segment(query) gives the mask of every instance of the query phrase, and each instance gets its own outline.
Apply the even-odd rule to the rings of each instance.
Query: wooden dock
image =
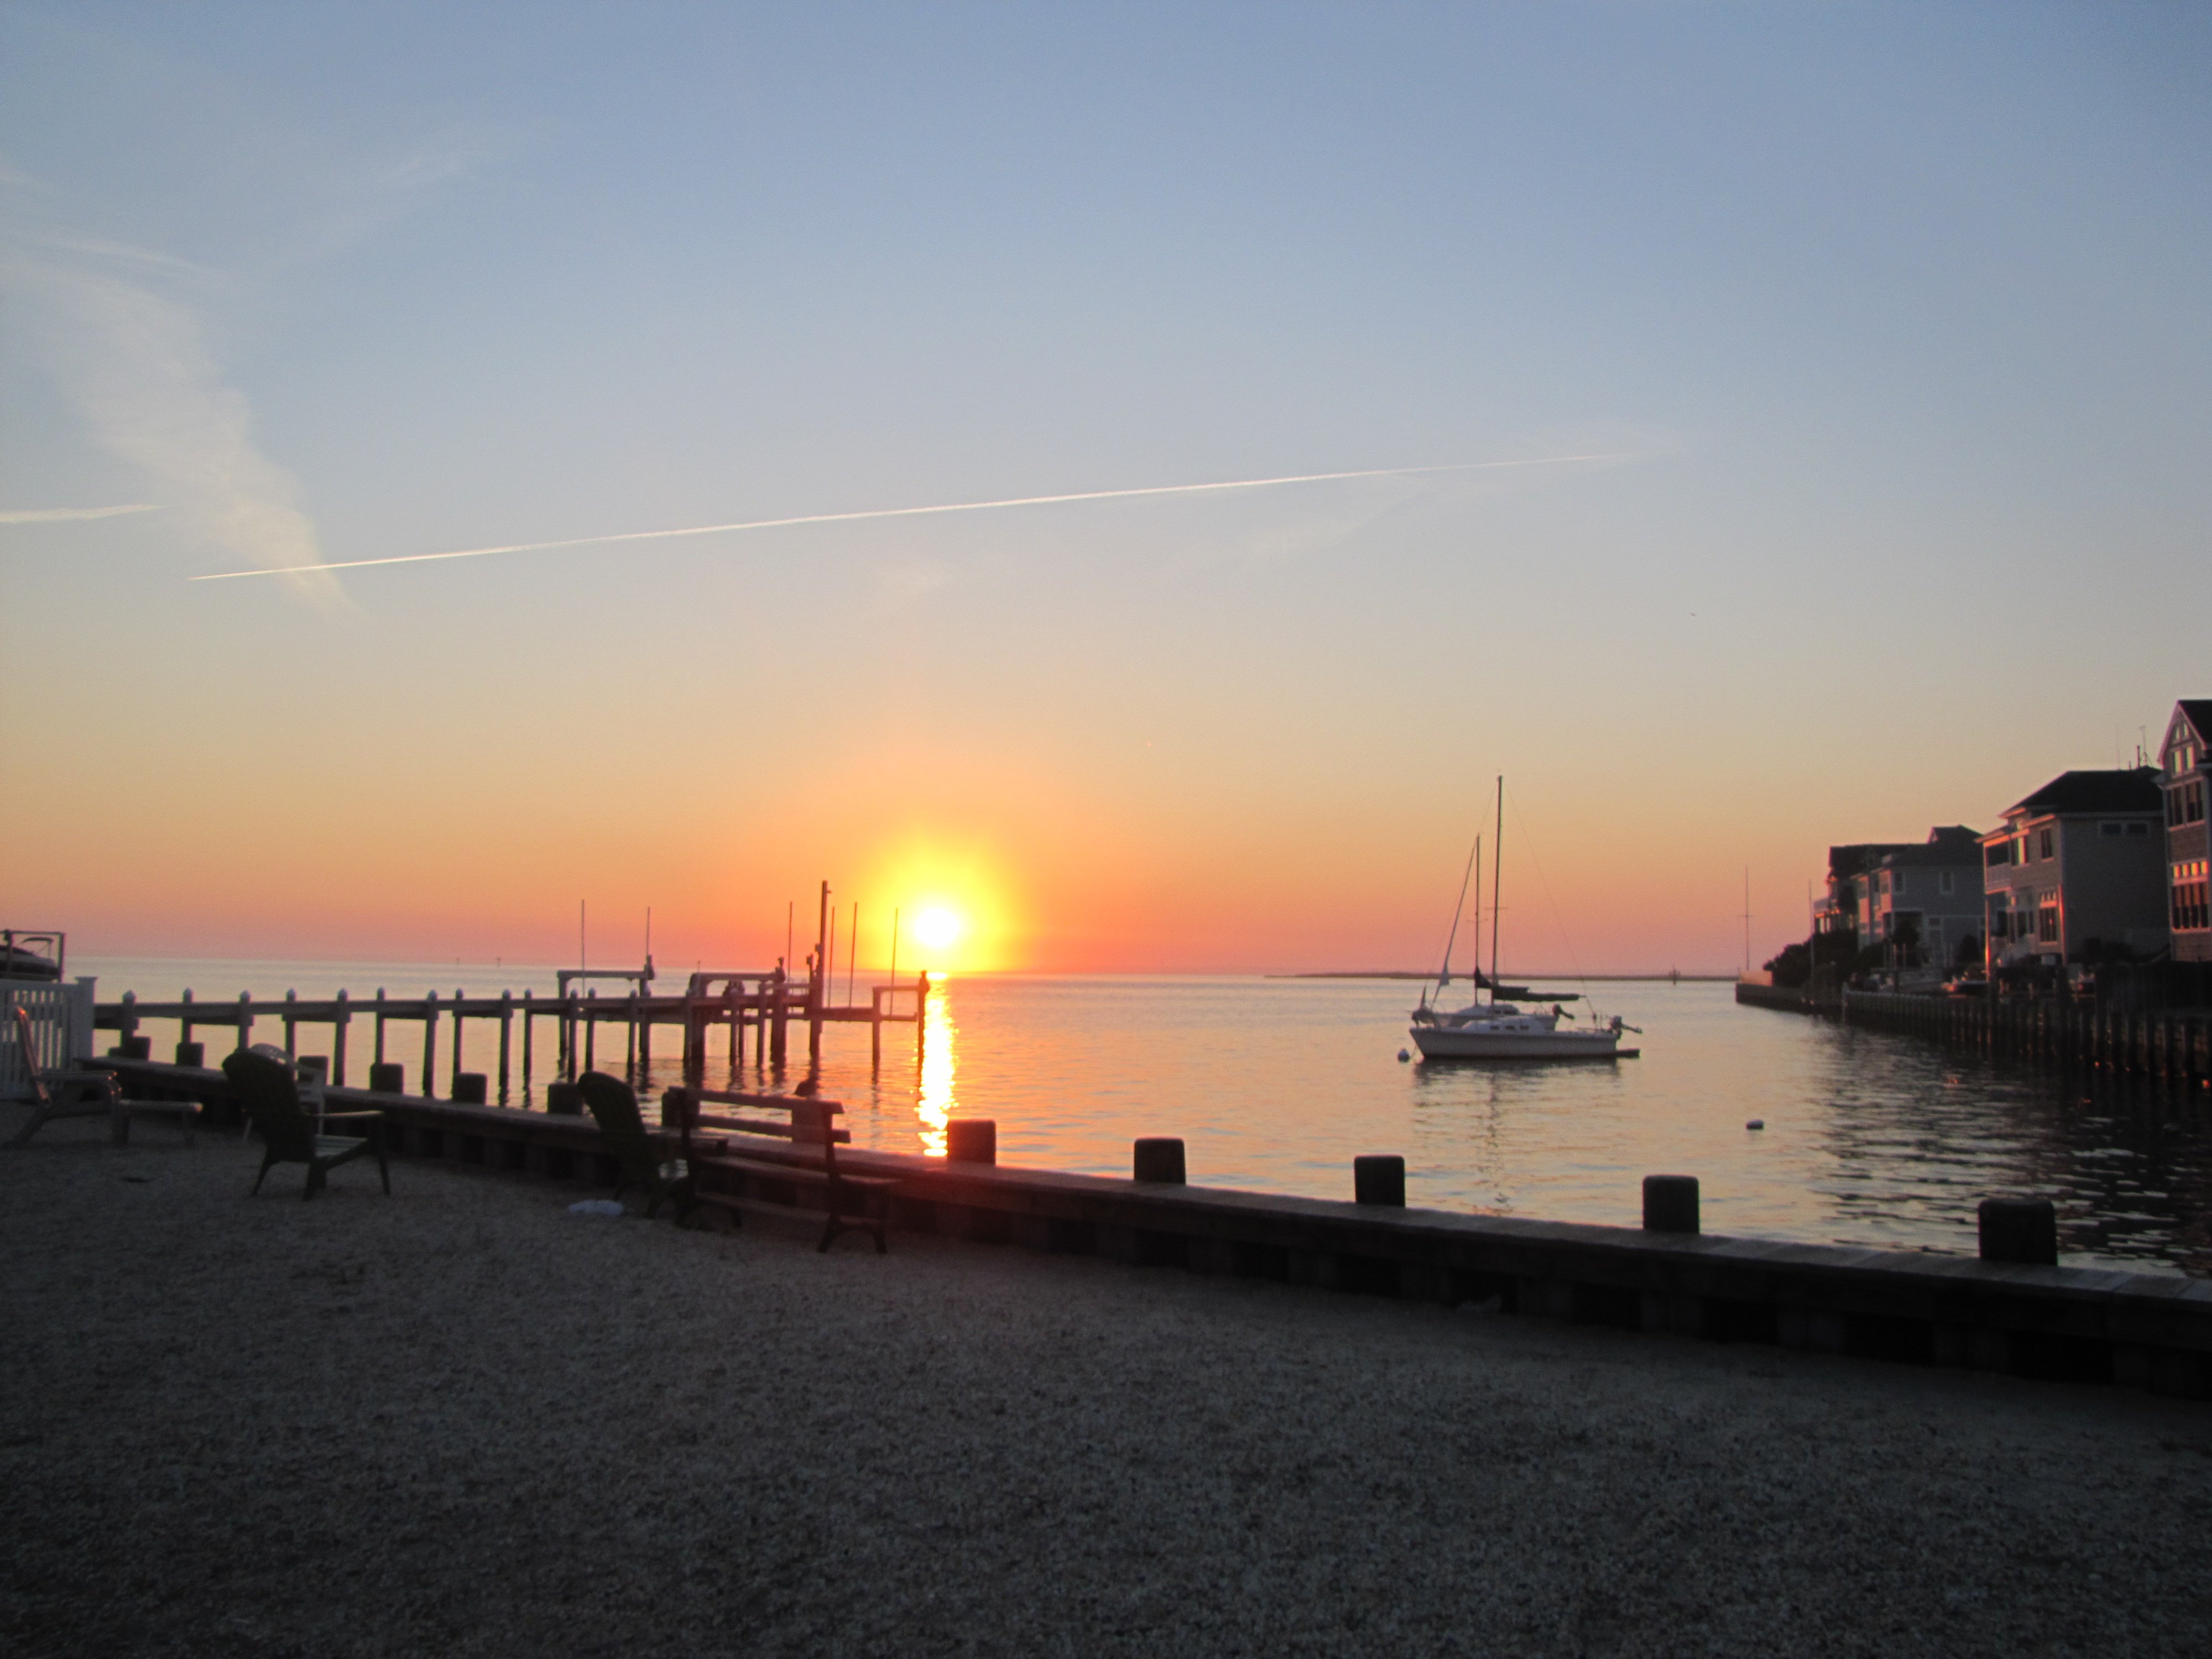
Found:
[[[177,1001],[139,1000],[133,993],[95,1006],[94,1027],[120,1034],[119,1052],[134,1060],[152,1058],[143,1023],[170,1020],[182,1028],[174,1062],[200,1066],[207,1050],[195,1031],[224,1030],[234,1048],[251,1047],[262,1021],[280,1022],[286,1056],[298,1057],[304,1027],[310,1044],[326,1033],[330,1082],[343,1088],[360,1046],[356,1024],[367,1022],[372,1081],[397,1093],[395,1026],[419,1026],[421,1093],[435,1095],[441,1067],[450,1099],[503,1104],[531,1091],[543,1042],[550,1043],[549,1080],[572,1081],[586,1069],[617,1070],[631,1081],[642,1080],[652,1063],[656,1032],[673,1026],[680,1035],[684,1075],[702,1082],[719,1030],[728,1065],[786,1066],[792,1027],[805,1029],[809,1066],[819,1060],[823,1030],[832,1024],[867,1024],[873,1066],[881,1066],[884,1027],[912,1025],[917,1064],[926,1047],[929,975],[866,987],[867,1002],[836,1003],[823,973],[795,981],[775,969],[696,973],[682,994],[599,994],[596,989],[549,996],[504,991],[495,996],[391,996],[380,987],[372,997],[304,1000],[291,992],[280,1000],[198,1000],[188,988]],[[472,1071],[471,1054],[486,1056]]]

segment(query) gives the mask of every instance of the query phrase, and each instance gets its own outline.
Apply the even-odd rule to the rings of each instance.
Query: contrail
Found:
[[[159,504],[131,504],[94,507],[70,507],[0,511],[0,524],[16,524],[93,520],[161,510]]]
[[[1248,489],[1322,482],[1554,465],[1622,459],[1619,454],[1583,454],[1533,459],[1333,472],[1258,479],[1092,491],[1002,500],[816,514],[691,527],[609,534],[449,551],[206,574],[186,578],[197,581],[270,576],[483,557],[495,555],[805,526],[1116,499]]]

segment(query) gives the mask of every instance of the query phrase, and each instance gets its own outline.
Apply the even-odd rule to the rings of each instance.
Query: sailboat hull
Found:
[[[1634,1056],[1638,1051],[1620,1049],[1618,1035],[1610,1031],[1538,1031],[1417,1024],[1410,1029],[1413,1039],[1425,1060],[1607,1060]]]

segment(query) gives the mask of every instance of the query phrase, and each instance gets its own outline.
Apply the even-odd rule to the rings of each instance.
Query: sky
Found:
[[[1799,935],[1827,845],[1981,826],[2058,770],[2127,762],[2179,696],[2211,695],[2212,12],[2186,5],[319,6],[3,3],[0,26],[0,924],[67,927],[72,953],[573,961],[583,902],[593,962],[659,961],[760,968],[808,939],[822,881],[872,967],[931,909],[962,924],[934,959],[958,971],[1276,971],[1432,965],[1504,776],[1504,958],[1534,969],[1728,971],[1765,956]],[[579,539],[778,519],[1355,471],[1390,475],[625,541]],[[208,582],[191,577],[554,541],[539,551]]]

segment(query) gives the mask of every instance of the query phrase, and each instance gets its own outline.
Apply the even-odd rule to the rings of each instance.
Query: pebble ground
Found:
[[[568,1214],[578,1189],[457,1169],[399,1164],[389,1200],[358,1162],[308,1204],[295,1167],[247,1199],[258,1151],[216,1133],[187,1150],[151,1121],[120,1152],[76,1121],[1,1158],[0,1650],[15,1655],[2212,1655],[2212,1409],[2143,1395],[1654,1338],[1016,1251],[898,1239],[885,1258],[856,1238],[828,1256],[783,1240]]]

